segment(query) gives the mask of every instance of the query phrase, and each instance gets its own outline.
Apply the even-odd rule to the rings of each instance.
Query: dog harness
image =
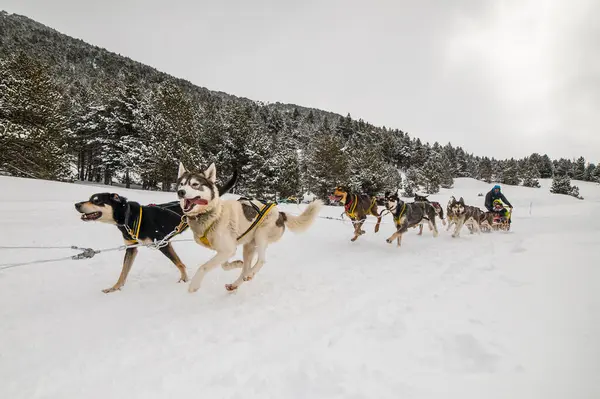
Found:
[[[393,216],[394,221],[397,225],[398,224],[402,216],[405,212],[406,208],[406,203],[403,203],[403,204],[402,208],[398,214]]]
[[[353,200],[346,204],[344,208],[345,208],[345,212],[351,219],[355,219],[356,217],[356,209],[358,202],[358,197],[355,193],[353,196]],[[376,202],[376,198],[373,198],[370,205],[369,210],[374,206]]]
[[[129,235],[131,240],[137,243],[139,236],[140,229],[141,225],[143,212],[140,204],[139,209],[139,213],[138,217],[134,221],[132,227],[129,227],[128,221],[130,213],[130,209],[129,205],[126,213],[125,222],[123,226]]]
[[[239,200],[248,200],[253,208],[258,212],[257,216],[247,230],[239,236],[238,236],[236,240],[239,241],[258,226],[264,219],[268,214],[276,205],[275,203],[269,203],[265,204],[262,208],[258,208],[253,202],[246,198],[242,198]],[[207,248],[212,249],[212,246],[207,236],[208,233],[215,222],[214,220],[206,229],[201,237],[198,238],[201,243]]]

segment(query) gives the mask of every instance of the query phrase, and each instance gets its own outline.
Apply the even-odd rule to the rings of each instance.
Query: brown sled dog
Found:
[[[353,221],[354,229],[354,235],[351,241],[354,241],[361,235],[366,233],[362,228],[367,216],[370,215],[377,217],[377,222],[374,229],[376,234],[379,230],[381,219],[381,215],[379,214],[375,196],[371,196],[364,194],[353,194],[350,190],[343,186],[337,186],[333,192],[334,199],[344,205],[346,215]]]

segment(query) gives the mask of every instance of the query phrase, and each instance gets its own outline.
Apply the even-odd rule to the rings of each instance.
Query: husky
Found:
[[[466,205],[462,196],[458,201],[453,197],[452,197],[448,206],[449,210],[449,216],[452,212],[452,223],[456,224],[456,227],[452,237],[459,237],[463,225],[467,225],[471,234],[475,232],[480,233],[482,224],[485,224],[485,213],[477,207]]]
[[[213,162],[204,172],[196,173],[187,171],[182,163],[179,167],[177,189],[177,194],[181,208],[197,243],[215,251],[216,255],[200,266],[191,280],[188,290],[191,294],[198,290],[206,273],[220,265],[225,271],[242,267],[241,275],[231,284],[226,284],[225,288],[229,291],[234,291],[244,282],[252,280],[265,263],[265,255],[268,245],[279,240],[287,227],[294,232],[306,231],[313,223],[323,203],[321,200],[314,200],[298,217],[278,210],[275,204],[268,204],[255,200],[246,199],[234,200],[222,200],[215,185],[217,172]],[[243,245],[243,261],[228,262],[235,254],[238,245]],[[258,256],[256,263],[252,265],[256,252]]]
[[[391,193],[387,192],[385,195],[385,203],[386,209],[392,213],[397,231],[390,237],[385,242],[392,243],[394,239],[397,239],[397,246],[401,246],[402,234],[406,232],[408,228],[417,226],[422,220],[427,220],[430,228],[433,232],[434,237],[438,237],[438,232],[435,220],[436,216],[436,211],[430,203],[424,202],[404,203],[399,197],[397,193]]]
[[[432,201],[428,200],[428,195],[423,195],[415,194],[414,198],[414,202],[427,202],[431,204],[434,208],[437,216],[441,221],[444,226],[446,225],[446,221],[444,217],[444,213],[443,208],[439,202]],[[419,231],[418,235],[422,235],[423,226],[425,219],[419,223]]]

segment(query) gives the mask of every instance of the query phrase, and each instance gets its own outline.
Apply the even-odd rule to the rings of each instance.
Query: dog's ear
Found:
[[[212,164],[204,171],[204,175],[207,179],[213,183],[217,182],[216,181],[216,167],[214,163],[210,163]]]
[[[125,203],[127,202],[127,198],[121,196],[116,193],[112,193],[111,195],[111,199],[116,202],[121,203]]]
[[[186,174],[186,170],[182,162],[179,163],[178,175],[178,179],[180,179],[185,172]]]
[[[463,197],[460,197],[459,201],[458,202],[464,205],[464,201]]]

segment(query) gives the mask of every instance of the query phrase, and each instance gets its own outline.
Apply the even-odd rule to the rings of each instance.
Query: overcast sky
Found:
[[[64,33],[131,58],[204,87],[263,101],[292,103],[360,117],[376,125],[399,128],[428,142],[453,143],[479,155],[520,158],[535,151],[549,154],[552,158],[583,156],[594,162],[600,162],[600,23],[600,0],[514,0],[506,1],[458,0],[380,1],[330,0],[235,0],[191,1],[119,0],[2,0],[1,7],[10,12],[25,15]]]

